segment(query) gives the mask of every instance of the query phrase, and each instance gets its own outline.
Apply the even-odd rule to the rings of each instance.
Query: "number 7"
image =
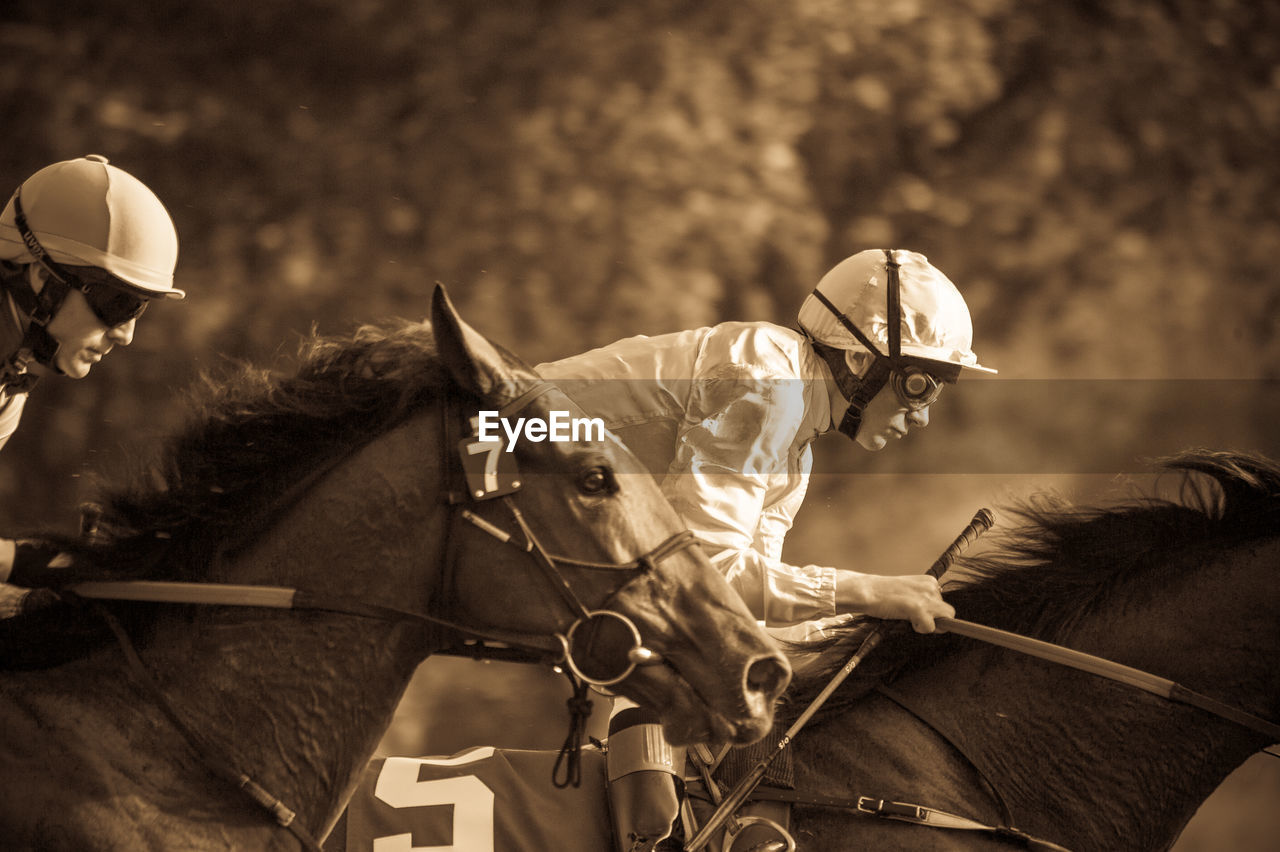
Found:
[[[477,441],[467,444],[467,452],[472,455],[483,453],[488,453],[484,463],[483,474],[484,489],[486,493],[497,490],[499,486],[497,471],[499,456],[503,446],[502,441],[487,441],[481,442]]]

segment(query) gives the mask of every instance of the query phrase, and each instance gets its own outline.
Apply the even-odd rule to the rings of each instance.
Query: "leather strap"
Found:
[[[1061,646],[984,625],[953,618],[941,617],[936,620],[939,631],[951,632],[1117,681],[1174,702],[1190,705],[1246,728],[1271,737],[1274,742],[1280,742],[1280,724],[1229,705],[1167,679],[1118,663]]]
[[[792,804],[852,811],[859,814],[895,820],[939,829],[987,832],[1036,852],[1070,852],[1066,848],[1052,842],[1038,838],[1008,825],[993,825],[950,812],[911,803],[897,802],[869,796],[841,797],[800,792],[770,787],[758,787],[748,801],[772,801]]]

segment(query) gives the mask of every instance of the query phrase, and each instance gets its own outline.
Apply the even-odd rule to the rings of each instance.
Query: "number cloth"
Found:
[[[606,802],[604,753],[592,747],[582,750],[582,786],[559,789],[550,783],[556,752],[501,749],[483,746],[446,757],[375,759],[368,765],[349,804],[346,816],[346,849],[350,852],[537,852],[599,852],[613,847]]]

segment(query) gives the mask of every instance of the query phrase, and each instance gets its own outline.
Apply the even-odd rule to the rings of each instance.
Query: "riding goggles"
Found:
[[[146,309],[149,299],[121,284],[119,279],[104,270],[94,267],[75,267],[73,272],[65,266],[61,268],[72,280],[66,282],[80,291],[94,314],[109,328],[116,327],[140,316]]]
[[[936,401],[942,390],[942,382],[930,373],[919,367],[911,365],[895,367],[890,374],[890,384],[899,401],[910,410],[921,410],[928,407]]]

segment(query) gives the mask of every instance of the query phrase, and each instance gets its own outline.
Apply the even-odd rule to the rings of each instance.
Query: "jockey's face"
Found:
[[[927,406],[917,410],[911,410],[902,404],[890,385],[886,383],[862,412],[861,422],[855,439],[858,444],[869,451],[878,451],[891,441],[904,437],[912,426],[922,428],[929,423],[929,410]]]
[[[115,345],[126,346],[132,342],[136,322],[135,318],[109,328],[96,316],[79,290],[71,289],[48,326],[48,332],[60,345],[53,362],[69,378],[83,378]]]

